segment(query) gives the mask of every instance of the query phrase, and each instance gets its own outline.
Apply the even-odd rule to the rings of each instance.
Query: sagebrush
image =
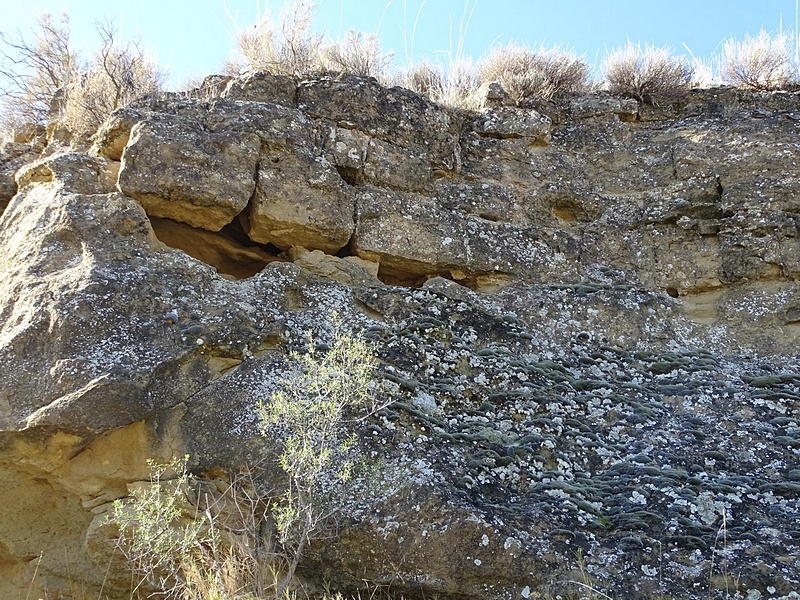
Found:
[[[333,326],[330,345],[321,350],[309,334],[307,352],[292,354],[288,372],[269,399],[259,403],[256,412],[261,433],[279,448],[278,464],[285,476],[285,488],[274,490],[248,468],[222,484],[193,477],[186,469],[188,456],[163,464],[150,461],[151,481],[132,486],[130,497],[115,501],[109,520],[119,528],[118,545],[136,576],[134,595],[158,593],[160,597],[187,600],[228,600],[266,598],[282,600],[292,597],[296,569],[309,542],[334,535],[337,518],[343,514],[351,478],[365,470],[351,426],[381,408],[374,379],[375,359],[369,346],[362,338],[345,331],[338,320]]]
[[[756,36],[747,35],[743,40],[727,39],[723,45],[720,61],[720,71],[723,81],[738,86],[742,86],[761,91],[771,91],[785,88],[798,80],[798,67],[794,58],[794,39],[783,33],[771,34],[762,29]]]
[[[348,424],[372,414],[378,407],[374,379],[375,359],[367,341],[344,330],[340,322],[335,321],[332,339],[328,348],[320,353],[313,338],[309,333],[306,353],[292,353],[293,367],[267,402],[259,403],[257,411],[262,433],[271,439],[278,441],[281,449],[279,463],[288,480],[286,490],[272,508],[280,543],[286,554],[285,571],[275,593],[280,597],[288,589],[305,548],[312,540],[331,535],[336,516],[341,513],[347,485],[360,465],[356,438]]]
[[[550,98],[557,95],[583,91],[588,87],[589,66],[583,59],[569,50],[556,46],[549,48],[542,47],[533,49],[513,44],[496,48],[478,64],[479,83],[498,82],[518,105],[523,105],[532,100]]]
[[[684,57],[673,55],[670,49],[665,47],[643,46],[628,42],[628,44],[610,52],[606,57],[603,64],[603,71],[608,88],[611,93],[634,98],[641,102],[658,106],[668,104],[682,100],[691,91],[693,68]]]

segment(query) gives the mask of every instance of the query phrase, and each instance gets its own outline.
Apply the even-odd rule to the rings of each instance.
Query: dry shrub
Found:
[[[434,90],[441,89],[443,73],[442,69],[427,62],[420,62],[408,69],[399,80],[398,84],[426,97],[430,97],[434,94]]]
[[[478,69],[480,83],[498,82],[519,106],[531,100],[549,98],[560,94],[584,91],[588,85],[589,65],[580,57],[566,49],[556,46],[534,50],[526,47],[510,44],[503,47],[497,47],[479,64]]]
[[[720,60],[720,73],[724,81],[756,90],[767,91],[782,89],[797,79],[797,66],[792,58],[793,50],[793,40],[784,33],[772,34],[762,29],[756,36],[747,35],[743,41],[729,39],[724,42]]]
[[[656,105],[668,104],[679,101],[685,97],[691,89],[693,68],[683,57],[675,57],[668,48],[636,45],[629,42],[626,46],[617,49],[608,54],[603,63],[603,70],[609,91],[613,93],[634,98],[641,102]]]
[[[22,39],[13,41],[6,36],[0,36],[0,50],[2,54],[0,77],[5,83],[0,91],[3,98],[2,123],[4,129],[16,129],[30,125],[45,126],[56,122],[65,129],[73,140],[89,137],[112,111],[142,95],[159,89],[163,78],[153,60],[146,55],[136,43],[120,46],[117,33],[109,23],[97,23],[97,30],[101,38],[101,50],[87,63],[82,63],[70,45],[69,21],[65,14],[57,25],[50,15],[46,14],[38,19],[33,41]]]
[[[441,66],[423,62],[414,65],[406,72],[401,80],[400,85],[416,92],[443,106],[456,109],[473,111],[481,108],[481,101],[478,91],[479,86],[474,66],[470,58],[451,62],[448,69]]]
[[[312,3],[301,0],[286,6],[276,23],[268,12],[252,29],[240,31],[237,42],[240,60],[235,60],[226,66],[226,72],[236,75],[248,70],[269,72],[275,74],[295,76],[316,72],[322,69],[320,62],[320,48],[324,37],[313,32],[313,19],[315,7]]]
[[[111,112],[146,94],[153,93],[161,88],[163,76],[152,58],[135,42],[123,46],[118,43],[115,30],[109,23],[97,25],[102,41],[101,50],[94,55],[87,69],[78,76],[69,86],[64,107],[62,123],[71,131],[78,136],[90,135],[99,128]]]
[[[343,40],[327,45],[321,49],[320,59],[321,65],[325,70],[364,76],[369,76],[382,79],[393,58],[393,53],[386,54],[381,51],[377,34],[367,34],[350,30]]]
[[[64,96],[66,87],[77,73],[77,57],[70,45],[69,18],[64,14],[57,23],[50,14],[43,14],[38,18],[32,41],[25,40],[21,35],[15,40],[0,31],[0,106],[1,123],[4,135],[29,126],[45,126],[54,112],[58,112],[59,106],[53,99]]]

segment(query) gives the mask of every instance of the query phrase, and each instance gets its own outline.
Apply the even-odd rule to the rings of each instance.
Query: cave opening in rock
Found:
[[[271,244],[259,244],[249,239],[238,219],[227,225],[217,232],[196,228],[184,223],[165,218],[149,217],[156,237],[167,246],[180,250],[192,257],[215,268],[221,275],[235,279],[242,279],[254,276],[271,262],[288,260],[281,250]]]

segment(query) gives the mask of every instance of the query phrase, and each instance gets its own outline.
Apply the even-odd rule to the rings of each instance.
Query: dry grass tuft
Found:
[[[471,58],[452,62],[447,69],[441,66],[425,62],[419,63],[413,66],[404,74],[399,84],[418,93],[443,106],[459,110],[475,111],[481,109],[481,101],[478,90],[479,84]]]
[[[663,105],[679,101],[685,97],[691,89],[693,69],[684,57],[673,56],[669,48],[635,45],[629,42],[626,46],[621,47],[608,54],[603,63],[603,70],[609,91],[613,93],[634,98],[641,102],[656,105]]]

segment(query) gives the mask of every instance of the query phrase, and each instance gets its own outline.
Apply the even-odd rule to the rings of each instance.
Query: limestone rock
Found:
[[[426,101],[411,91],[396,87],[387,89],[371,78],[351,76],[322,76],[307,79],[300,84],[298,91],[298,106],[312,118],[324,119],[336,126],[354,129],[427,158],[434,170],[450,171],[456,168],[455,152],[458,141],[459,119],[448,111]]]
[[[17,192],[17,184],[15,180],[15,174],[18,169],[27,163],[35,159],[39,152],[36,148],[28,144],[13,142],[9,142],[0,147],[0,213],[4,210],[10,200]]]
[[[570,117],[577,119],[602,116],[612,114],[617,116],[622,120],[634,120],[639,110],[639,103],[634,99],[617,97],[604,94],[585,94],[570,99],[569,108]]]
[[[476,116],[473,122],[474,131],[481,136],[502,139],[514,139],[521,138],[528,139],[531,144],[545,145],[549,143],[551,128],[551,119],[530,109],[518,109],[511,107],[502,107],[486,109]]]
[[[477,92],[481,99],[481,104],[483,108],[495,108],[512,104],[512,99],[499,82],[489,82],[482,85]]]
[[[134,126],[145,119],[148,114],[143,111],[128,107],[114,111],[94,135],[94,142],[89,152],[116,161],[120,161],[124,150],[129,141],[131,132]]]
[[[256,134],[214,133],[205,131],[197,125],[182,119],[166,117],[152,118],[135,125],[131,133],[131,138],[123,153],[118,185],[121,192],[138,200],[150,215],[180,221],[216,232],[227,224],[246,207],[255,187],[256,166],[260,150],[260,143]]]
[[[348,285],[372,285],[379,284],[378,277],[379,264],[351,256],[342,259],[326,254],[319,250],[310,251],[301,247],[292,247],[290,256],[294,264],[306,270],[341,282]]]
[[[55,183],[67,190],[81,194],[107,194],[115,191],[119,168],[119,163],[75,152],[67,152],[49,155],[29,163],[16,172],[16,182],[20,190],[30,185],[46,183]]]
[[[272,244],[283,249],[298,246],[321,250],[333,254],[348,243],[354,228],[353,218],[354,202],[352,194],[335,169],[322,157],[314,157],[299,150],[292,152],[272,152],[262,161],[249,215],[248,236],[255,241]]]
[[[261,72],[254,72],[239,78],[232,78],[220,95],[230,100],[254,102],[262,102],[290,106],[295,106],[296,102],[297,83],[291,77]]]
[[[566,276],[574,266],[576,252],[575,241],[558,232],[532,228],[519,218],[522,209],[505,186],[484,184],[480,186],[440,184],[432,197],[388,192],[367,188],[359,194],[357,201],[356,231],[353,240],[353,249],[359,256],[380,262],[383,270],[414,274],[442,274],[461,280],[483,275],[516,275],[541,281]]]
[[[272,494],[284,485],[273,442],[259,435],[253,407],[270,396],[312,334],[322,347],[331,340],[330,313],[371,342],[380,363],[376,378],[392,404],[370,419],[352,423],[358,446],[376,467],[343,497],[336,536],[310,544],[298,570],[307,590],[324,582],[344,592],[378,584],[407,599],[467,600],[581,596],[580,582],[618,598],[788,597],[800,587],[800,468],[800,363],[797,141],[799,94],[754,94],[736,90],[697,91],[670,112],[633,120],[629,103],[599,94],[551,101],[539,111],[499,106],[469,118],[368,78],[320,76],[298,82],[297,105],[272,104],[286,80],[257,75],[225,83],[228,98],[168,95],[143,99],[111,117],[92,154],[48,148],[45,157],[15,169],[20,188],[0,219],[0,581],[0,597],[55,597],[81,590],[86,597],[131,598],[131,581],[104,518],[113,502],[147,479],[147,460],[190,455],[190,469],[210,487],[248,466],[260,465],[259,484]],[[204,229],[156,215],[173,197],[187,215],[202,209]],[[118,156],[123,158],[119,192],[114,185]]]
[[[407,150],[385,141],[370,137],[359,131],[338,127],[332,129],[326,143],[330,158],[342,177],[351,185],[367,183],[387,188],[412,191],[424,191],[430,189],[433,178],[433,169],[425,153],[418,155],[412,150]]]

